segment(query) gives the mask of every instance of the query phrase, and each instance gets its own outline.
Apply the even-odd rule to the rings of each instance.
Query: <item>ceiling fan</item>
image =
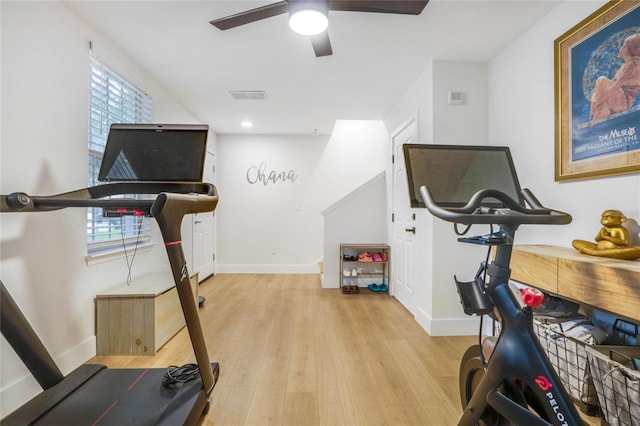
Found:
[[[295,31],[305,35],[309,35],[316,57],[328,56],[333,53],[327,30],[326,29],[328,21],[327,16],[329,10],[359,12],[368,12],[397,14],[420,15],[429,0],[297,0],[284,0],[279,2],[210,21],[211,24],[221,30],[225,30],[289,12],[290,18],[290,25]],[[301,29],[295,29],[295,22],[305,16],[319,18],[320,26],[311,30],[303,24]]]

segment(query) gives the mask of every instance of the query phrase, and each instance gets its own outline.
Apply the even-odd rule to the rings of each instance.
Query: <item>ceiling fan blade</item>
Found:
[[[344,11],[365,12],[386,13],[399,14],[420,15],[428,2],[428,0],[329,0],[329,10]]]
[[[213,20],[209,23],[222,30],[225,30],[268,18],[288,12],[289,6],[287,1],[280,1],[280,2],[253,9],[226,17]]]
[[[316,57],[319,57],[332,55],[332,49],[328,34],[327,30],[317,35],[310,37],[311,41]]]

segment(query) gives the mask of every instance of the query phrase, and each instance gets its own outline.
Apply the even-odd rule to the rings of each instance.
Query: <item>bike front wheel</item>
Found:
[[[482,359],[481,348],[478,344],[468,348],[463,357],[461,362],[459,374],[459,386],[462,408],[466,409],[474,393],[485,374],[485,366]],[[498,390],[510,399],[524,407],[527,407],[525,395],[515,381],[511,380],[505,380]],[[488,404],[477,423],[481,426],[508,426],[512,424],[489,405]]]

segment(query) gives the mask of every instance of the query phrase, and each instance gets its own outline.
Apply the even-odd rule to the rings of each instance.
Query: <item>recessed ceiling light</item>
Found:
[[[253,126],[253,122],[246,120],[241,122],[241,126],[244,128],[252,128]]]
[[[267,100],[267,95],[265,91],[255,90],[233,90],[229,92],[234,100],[240,100],[263,100],[261,101]]]

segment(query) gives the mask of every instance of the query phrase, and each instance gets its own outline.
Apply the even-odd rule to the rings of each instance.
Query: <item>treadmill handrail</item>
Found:
[[[99,185],[63,193],[47,196],[31,196],[23,192],[16,192],[5,195],[0,195],[0,213],[9,212],[26,212],[49,211],[72,207],[88,207],[135,208],[148,209],[154,204],[154,199],[128,199],[124,198],[106,199],[105,197],[117,195],[134,195],[168,193],[193,194],[206,195],[217,198],[217,192],[214,185],[207,183],[169,182],[129,182],[125,183],[114,183]]]

